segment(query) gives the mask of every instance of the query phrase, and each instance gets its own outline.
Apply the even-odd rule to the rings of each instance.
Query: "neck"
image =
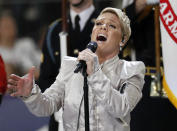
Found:
[[[70,3],[70,8],[76,12],[79,13],[86,9],[90,7],[93,3],[92,1],[88,1],[90,2],[85,2],[80,5],[81,6],[76,7],[71,4]]]

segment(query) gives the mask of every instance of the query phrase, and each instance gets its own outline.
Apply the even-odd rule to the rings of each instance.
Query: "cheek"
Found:
[[[116,43],[120,43],[122,39],[121,36],[121,32],[115,32],[111,35],[113,36],[112,40]]]

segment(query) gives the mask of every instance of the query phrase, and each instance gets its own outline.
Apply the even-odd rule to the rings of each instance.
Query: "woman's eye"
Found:
[[[96,22],[96,25],[102,25],[102,23],[100,22]]]
[[[116,29],[116,26],[111,24],[109,26],[114,29]]]

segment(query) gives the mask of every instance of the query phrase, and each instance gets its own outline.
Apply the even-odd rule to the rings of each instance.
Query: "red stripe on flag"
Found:
[[[175,42],[177,45],[177,17],[169,1],[167,0],[160,0],[160,17],[163,24],[165,28],[170,36]]]

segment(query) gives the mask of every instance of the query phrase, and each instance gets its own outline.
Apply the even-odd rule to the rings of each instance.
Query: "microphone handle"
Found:
[[[84,66],[86,66],[86,62],[82,60],[80,60],[78,64],[75,66],[77,66],[75,70],[74,69],[74,73],[78,73],[83,67]],[[90,49],[94,54],[97,48],[97,43],[95,42],[89,42],[89,43],[86,48]]]
[[[83,65],[86,65],[86,62],[82,60],[81,59],[77,65],[76,70],[75,68],[74,73],[77,73],[82,69]]]

